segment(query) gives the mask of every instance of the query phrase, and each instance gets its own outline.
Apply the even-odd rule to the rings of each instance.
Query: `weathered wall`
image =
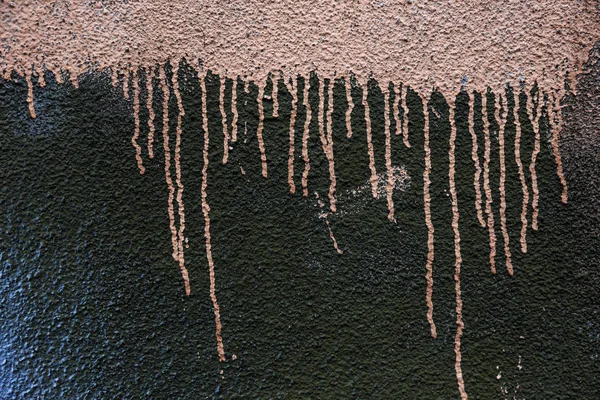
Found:
[[[14,77],[0,86],[0,205],[5,223],[2,229],[0,391],[5,398],[151,397],[156,398],[459,398],[456,364],[457,300],[461,300],[464,325],[460,359],[465,390],[471,398],[593,398],[598,390],[598,218],[598,78],[600,71],[596,48],[572,93],[550,85],[537,110],[539,86],[528,85],[520,91],[516,125],[514,88],[472,94],[474,104],[469,105],[470,86],[454,99],[439,92],[388,89],[386,81],[364,80],[349,92],[354,107],[349,115],[345,79],[335,80],[332,102],[324,75],[310,75],[309,103],[311,111],[306,149],[311,158],[305,198],[302,183],[306,164],[302,153],[307,111],[304,101],[307,79],[298,77],[295,107],[287,79],[278,80],[279,95],[274,103],[271,79],[248,84],[227,79],[207,73],[205,92],[195,70],[182,61],[173,81],[173,63],[164,64],[164,82],[155,69],[151,110],[156,116],[149,126],[147,70],[136,71],[138,82],[120,77],[114,89],[108,71],[86,73],[72,83],[57,84],[53,73],[45,73],[46,88],[39,88],[38,76]],[[488,184],[493,201],[486,201],[484,170],[480,176],[485,222],[495,219],[494,229],[480,226],[477,214],[470,110],[482,170],[489,151]],[[208,208],[210,204],[210,237],[226,362],[220,364],[215,342],[215,323],[205,235]],[[521,248],[523,190],[514,148],[518,142],[529,196],[526,206],[528,253]],[[560,147],[569,194],[565,205],[553,142],[560,115],[563,121]],[[181,272],[172,257],[178,245],[184,254],[191,292],[186,296]],[[461,241],[461,298],[456,297],[456,213]],[[437,338],[431,337],[426,296],[428,266],[433,280],[431,298]],[[532,163],[539,189],[539,229],[531,229],[533,209]],[[394,191],[381,190],[390,166],[404,179]],[[238,140],[224,146],[223,109],[230,135],[236,108]],[[292,165],[296,194],[290,194],[290,116],[295,113]],[[163,147],[164,89],[168,90],[168,145]],[[335,214],[327,211],[331,208],[331,153],[335,159]],[[490,273],[490,231],[496,239],[495,274]],[[509,275],[503,220],[510,243],[514,276]],[[165,152],[169,152],[173,200],[165,176]],[[370,196],[374,170],[379,178],[381,197]],[[150,159],[147,144],[150,125],[154,127],[154,158]],[[186,203],[184,240],[179,240],[182,203]],[[406,93],[406,111],[399,103],[397,120],[394,105],[400,93]],[[424,110],[427,114],[429,144],[425,147]],[[31,118],[26,107],[28,96],[38,118]],[[430,163],[428,197],[423,178]],[[506,112],[503,144],[499,120]],[[335,144],[330,154],[321,132]],[[263,123],[262,155],[257,129]],[[449,175],[455,169],[455,199]],[[396,223],[390,222],[390,192]],[[237,108],[230,101],[235,81]],[[354,135],[347,138],[347,114]],[[539,116],[539,141],[533,116]],[[489,141],[485,136],[485,120],[489,120]],[[135,150],[145,169],[141,176]],[[568,94],[552,102],[554,93]],[[507,203],[503,219],[502,192]],[[563,79],[565,69],[551,79]],[[396,129],[406,121],[409,130]]]

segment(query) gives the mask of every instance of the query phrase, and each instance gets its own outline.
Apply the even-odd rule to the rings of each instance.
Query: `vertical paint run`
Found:
[[[369,159],[369,166],[371,173],[370,181],[372,190],[372,194],[373,198],[377,199],[378,197],[377,188],[378,190],[378,181],[376,169],[375,165],[374,152],[372,141],[372,134],[370,114],[370,110],[368,102],[368,82],[362,86],[362,102],[365,109],[366,134],[367,140],[367,144]]]
[[[329,235],[333,243],[335,249],[338,254],[343,254],[343,250],[340,249],[338,245],[337,241],[330,226],[330,224],[328,220],[328,213],[324,212],[323,207],[324,209],[324,204],[320,199],[318,193],[319,192],[315,192],[315,197],[319,206],[321,211],[320,216],[320,218],[324,219],[327,227],[328,229]]]
[[[130,73],[129,69],[126,69],[126,70],[123,77],[123,92],[125,99],[129,99],[129,85]]]
[[[138,137],[139,139],[140,128],[139,109],[140,111],[139,92],[138,72],[136,67],[133,71],[133,82],[134,96],[133,100],[134,118],[134,133],[131,140],[135,150],[136,154],[137,165],[141,175],[145,173],[145,169],[142,162],[141,153],[141,148],[137,142]]]
[[[310,168],[310,161],[308,151],[309,130],[312,114],[311,107],[309,101],[310,78],[305,76],[304,81],[303,100],[304,106],[306,110],[306,118],[304,128],[302,143],[302,153],[303,159],[305,163],[305,167],[302,176],[302,180],[303,196],[306,197],[308,196],[308,176]]]
[[[323,150],[327,158],[329,167],[330,183],[329,194],[330,208],[331,212],[336,212],[336,200],[335,195],[336,179],[334,161],[332,127],[333,97],[333,91],[334,81],[330,80],[328,87],[327,127],[327,132],[325,132],[323,120],[324,108],[324,79],[319,76],[319,112],[318,117],[320,138]]]
[[[402,127],[399,115],[399,104],[401,95],[400,92],[399,84],[393,86],[394,88],[394,92],[393,113],[396,127],[396,131],[395,134],[399,136],[402,132]]]
[[[183,196],[184,187],[182,183],[181,164],[181,158],[180,153],[181,149],[182,119],[185,114],[178,84],[178,63],[173,61],[171,62],[173,74],[172,77],[173,90],[177,100],[178,110],[176,133],[175,162],[177,193],[178,213],[179,219],[178,242],[178,259],[181,271],[185,284],[186,294],[189,295],[190,291],[188,272],[185,266],[183,245],[184,241],[185,219]]]
[[[237,85],[238,81],[237,76],[233,79],[232,88],[231,109],[233,114],[232,127],[231,140],[233,143],[237,142],[237,134],[238,128],[237,126],[239,117],[237,107]]]
[[[175,221],[173,205],[174,194],[175,190],[172,182],[170,168],[171,164],[171,160],[169,142],[169,129],[168,125],[169,121],[168,109],[169,95],[169,89],[166,80],[164,67],[159,68],[159,76],[161,89],[163,93],[163,147],[165,155],[165,177],[169,192],[168,199],[168,212],[172,237],[172,243],[173,251],[172,256],[176,262],[178,260],[178,252],[177,231],[175,225]]]
[[[272,91],[273,109],[272,116],[273,118],[277,118],[279,116],[278,111],[278,81],[279,81],[272,73],[271,77],[272,85]]]
[[[44,87],[46,86],[45,76],[44,75],[44,71],[41,65],[39,64],[38,64],[34,67],[37,77],[38,75],[38,85],[43,88]]]
[[[563,204],[567,204],[568,200],[568,189],[566,180],[563,172],[562,161],[559,148],[559,138],[562,127],[562,112],[560,104],[560,99],[553,91],[551,94],[551,106],[547,107],[550,124],[552,132],[552,137],[551,142],[556,165],[557,165],[557,173],[563,189],[561,196],[561,200]],[[555,122],[555,115],[557,120]]]
[[[505,184],[506,176],[505,153],[505,142],[504,137],[508,111],[508,107],[506,97],[499,94],[495,95],[495,117],[498,122],[499,126],[498,136],[499,144],[500,172],[500,182],[499,186],[500,196],[500,207],[501,229],[503,237],[506,268],[510,276],[514,275],[511,257],[509,232],[508,232],[506,222],[506,201]],[[500,114],[500,108],[502,108],[502,114]]]
[[[202,208],[205,222],[206,253],[209,267],[210,289],[210,296],[212,301],[215,318],[215,332],[217,343],[217,351],[221,362],[225,362],[225,355],[221,333],[222,329],[220,318],[220,310],[216,295],[216,283],[213,258],[212,259],[210,226],[210,215],[209,217],[210,208],[207,201],[207,178],[209,142],[207,107],[206,105],[207,101],[205,77],[201,76],[199,71],[198,75],[200,82],[202,94],[202,113],[204,137],[203,158],[202,180],[201,193]]]
[[[352,136],[351,116],[354,106],[354,105],[351,93],[352,88],[351,83],[351,76],[348,74],[345,78],[346,99],[348,106],[345,116],[346,120],[347,138],[351,138]]]
[[[385,89],[384,92],[384,116],[385,122],[384,126],[385,134],[385,161],[387,173],[387,179],[386,190],[388,210],[388,218],[390,222],[396,222],[394,215],[395,212],[394,207],[393,199],[394,177],[391,159],[391,144],[389,106],[389,90]]]
[[[227,123],[227,116],[225,112],[224,103],[225,91],[226,81],[226,77],[223,73],[220,78],[220,85],[219,106],[222,118],[223,134],[223,153],[222,164],[226,164],[228,159],[229,151],[229,137]]]
[[[112,67],[111,74],[111,82],[112,86],[116,88],[118,83],[118,71],[116,67]],[[57,83],[61,84],[60,83],[59,80],[57,78]],[[54,74],[57,76],[60,74]]]
[[[36,114],[34,106],[34,96],[33,91],[32,76],[32,72],[29,68],[25,70],[25,77],[28,89],[27,101],[28,105],[29,111],[31,118],[36,118]]]
[[[449,118],[451,126],[451,131],[449,147],[449,184],[452,203],[452,211],[453,215],[452,222],[452,226],[454,233],[455,263],[455,271],[454,275],[456,300],[456,320],[457,330],[455,338],[455,368],[458,386],[461,397],[464,400],[468,398],[465,388],[461,364],[462,357],[461,350],[461,338],[464,327],[464,323],[462,319],[462,305],[460,276],[462,260],[460,244],[459,219],[458,201],[455,183],[455,147],[456,135],[455,112],[455,100],[453,97],[449,102]]]
[[[406,102],[407,88],[406,84],[402,84],[401,99],[402,103],[403,115],[403,139],[404,145],[408,148],[410,148],[409,138],[408,123],[408,114],[409,110]]]
[[[297,78],[295,74],[294,76],[290,78],[291,82],[285,81],[286,86],[292,97],[292,108],[290,116],[289,135],[289,142],[288,175],[288,182],[290,189],[290,193],[294,194],[296,189],[294,179],[294,163],[295,141],[295,135],[294,128],[296,119],[297,109],[297,102],[298,98],[297,91]]]
[[[485,209],[487,216],[487,222],[489,233],[490,257],[489,255],[491,273],[496,274],[495,262],[496,248],[496,238],[494,228],[494,218],[492,208],[492,195],[489,178],[489,169],[491,146],[487,105],[487,93],[482,93],[482,114],[484,135],[485,139],[484,162],[484,188],[486,199]]]
[[[527,253],[527,248],[526,233],[528,224],[527,217],[527,210],[529,199],[529,194],[520,153],[521,133],[521,126],[518,112],[520,105],[519,94],[515,89],[514,94],[515,105],[513,111],[514,116],[516,133],[515,138],[515,158],[518,168],[519,175],[522,188],[523,196],[521,215],[522,226],[520,234],[521,253]]]
[[[154,124],[155,114],[153,106],[153,87],[154,67],[148,67],[146,70],[146,78],[147,100],[146,104],[148,111],[149,116],[148,123],[149,130],[148,137],[148,144],[147,144],[149,156],[150,160],[154,158],[153,148],[155,127]]]
[[[257,100],[258,104],[259,120],[257,131],[257,135],[260,153],[261,161],[262,175],[265,179],[268,177],[267,170],[267,161],[265,152],[265,148],[263,139],[264,119],[263,99],[264,97],[264,83],[259,82],[258,87],[258,93]]]
[[[69,69],[68,71],[71,84],[77,89],[79,88],[79,84],[78,80],[79,72],[81,72],[81,69],[80,71],[76,71],[72,69]],[[127,74],[127,79],[129,78],[129,74]],[[127,97],[126,97],[127,99],[129,98]]]
[[[437,338],[437,332],[433,317],[433,304],[432,300],[433,284],[434,239],[434,228],[431,217],[430,203],[431,199],[429,191],[431,167],[431,153],[429,145],[429,123],[428,100],[425,96],[421,95],[423,105],[424,121],[424,140],[425,162],[425,167],[423,175],[424,183],[424,206],[425,220],[428,231],[428,250],[426,266],[426,278],[427,282],[426,301],[428,309],[427,318],[430,325],[431,335],[433,338]]]
[[[475,195],[476,193],[475,206],[478,220],[481,227],[486,227],[486,223],[484,220],[482,210],[482,199],[480,179],[482,170],[479,162],[477,138],[474,128],[474,95],[472,91],[469,91],[469,114],[468,119],[469,129],[472,140],[472,158],[475,168],[474,181]]]
[[[540,140],[539,121],[542,109],[543,94],[541,97],[539,88],[537,94],[537,104],[535,116],[533,114],[533,100],[531,94],[527,97],[527,111],[532,124],[535,136],[534,149],[532,153],[531,162],[529,168],[531,174],[532,190],[533,195],[532,200],[532,228],[537,231],[538,227],[537,221],[539,212],[538,206],[539,198],[539,191],[537,181],[537,176],[535,167],[537,158],[540,151]]]

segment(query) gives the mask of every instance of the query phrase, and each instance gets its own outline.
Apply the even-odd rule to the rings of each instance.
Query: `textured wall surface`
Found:
[[[10,80],[0,80],[0,399],[111,398],[272,398],[499,399],[595,399],[600,391],[600,170],[600,47],[595,46],[579,77],[564,88],[531,83],[475,92],[467,86],[455,98],[419,87],[388,85],[386,80],[337,78],[318,72],[288,79],[273,74],[257,83],[210,70],[198,78],[198,62],[169,62],[123,75],[93,69],[60,85],[56,74],[40,69],[46,87],[40,87],[40,75],[15,70]],[[220,323],[223,354],[214,334]],[[523,203],[527,251],[523,252]],[[557,171],[561,155],[565,182]],[[221,321],[214,320],[217,297]],[[537,211],[537,230],[531,227]]]

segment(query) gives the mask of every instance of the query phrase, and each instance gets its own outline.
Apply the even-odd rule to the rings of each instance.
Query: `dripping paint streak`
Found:
[[[465,389],[461,363],[462,358],[461,349],[461,338],[464,327],[464,323],[462,319],[462,305],[460,277],[461,267],[462,261],[460,244],[459,219],[458,201],[455,183],[455,146],[456,136],[455,109],[454,98],[449,103],[449,117],[451,126],[451,130],[449,154],[449,182],[452,204],[452,210],[453,214],[452,225],[454,233],[455,263],[455,271],[454,275],[456,298],[456,321],[457,329],[455,339],[455,370],[461,399],[468,399]]]
[[[336,181],[333,150],[332,125],[333,99],[333,89],[334,83],[331,79],[328,88],[327,128],[327,133],[326,133],[323,125],[324,103],[324,82],[323,78],[319,77],[319,113],[318,117],[319,123],[319,130],[322,147],[328,161],[329,169],[330,181],[329,196],[331,212],[336,212],[336,202],[335,193]]]
[[[228,159],[229,151],[229,137],[227,125],[227,116],[225,112],[224,103],[226,80],[225,74],[220,77],[220,87],[219,106],[222,118],[223,134],[223,153],[222,164],[226,164]]]
[[[133,145],[136,152],[136,156],[137,164],[140,174],[144,174],[145,170],[142,162],[141,153],[141,148],[137,142],[138,137],[139,139],[140,128],[139,109],[140,111],[139,92],[139,84],[138,80],[137,69],[134,69],[133,74],[133,82],[134,96],[133,100],[134,116],[134,132],[133,136],[131,140]]]
[[[474,182],[475,193],[476,195],[475,206],[477,214],[477,218],[482,228],[487,226],[484,220],[482,212],[482,199],[480,179],[481,173],[482,172],[479,160],[477,138],[474,128],[474,96],[473,92],[469,91],[469,114],[468,118],[469,128],[472,140],[472,158],[475,167]]]
[[[394,85],[394,92],[393,113],[396,127],[396,131],[395,134],[399,136],[402,132],[402,127],[399,115],[399,111],[400,93],[399,85]]]
[[[489,234],[490,256],[489,255],[491,273],[496,274],[495,262],[496,248],[496,238],[494,228],[494,218],[492,210],[492,195],[489,178],[489,168],[491,147],[489,126],[489,122],[487,112],[487,93],[482,93],[482,116],[484,128],[485,143],[484,160],[484,189],[486,197],[485,211],[488,217],[487,225],[488,225]]]
[[[178,243],[178,259],[181,271],[185,284],[186,295],[190,295],[190,288],[188,272],[185,266],[183,246],[184,240],[185,220],[184,205],[182,197],[183,195],[184,187],[181,180],[182,176],[181,171],[180,153],[181,147],[182,123],[182,119],[185,114],[178,84],[178,63],[172,61],[173,72],[172,79],[173,89],[177,100],[178,110],[176,133],[175,162],[177,193],[178,212],[179,220]]]
[[[205,223],[206,253],[209,267],[210,287],[210,296],[212,301],[215,317],[215,332],[217,343],[217,351],[221,362],[225,362],[225,355],[221,333],[222,327],[220,319],[220,309],[216,295],[216,282],[211,247],[210,222],[210,215],[209,217],[210,208],[207,201],[207,171],[209,160],[208,156],[209,146],[208,118],[207,113],[207,97],[206,92],[205,77],[199,76],[202,94],[202,111],[204,138],[203,157],[202,182],[201,191],[202,207]]]
[[[431,153],[429,145],[429,123],[428,100],[425,96],[421,95],[423,105],[424,121],[424,140],[425,162],[425,169],[423,174],[424,182],[424,209],[426,224],[428,231],[428,250],[426,268],[426,278],[427,282],[426,301],[428,309],[427,318],[430,325],[431,335],[434,339],[438,336],[433,318],[433,304],[432,300],[433,286],[433,272],[434,250],[434,228],[431,217],[430,203],[431,199],[429,191],[431,167]]]
[[[402,86],[401,96],[403,113],[403,139],[404,145],[408,148],[410,148],[409,138],[408,123],[408,114],[409,110],[406,101],[407,87],[404,83]]]
[[[567,204],[568,200],[568,189],[566,180],[563,172],[562,161],[559,148],[559,138],[562,127],[562,111],[560,105],[560,100],[555,93],[551,93],[551,106],[546,109],[548,109],[549,119],[552,131],[552,138],[551,142],[556,165],[557,165],[557,174],[560,180],[563,189],[561,196],[561,200],[563,204]],[[555,114],[558,121],[558,123],[554,122]]]
[[[265,148],[263,139],[264,119],[263,99],[264,95],[264,85],[261,81],[258,86],[258,96],[257,96],[259,116],[259,122],[257,130],[257,135],[259,146],[261,162],[262,172],[262,176],[267,179],[267,160],[265,152]]]
[[[160,67],[159,74],[160,84],[163,94],[163,146],[165,154],[165,178],[169,190],[168,201],[168,212],[172,237],[172,243],[173,251],[172,256],[176,262],[178,259],[178,254],[177,231],[175,225],[175,221],[173,205],[174,193],[175,191],[171,177],[170,168],[171,163],[169,143],[169,129],[168,125],[169,119],[168,113],[169,91],[166,81],[164,67]]]
[[[297,109],[297,77],[294,75],[291,79],[291,83],[285,82],[286,86],[292,97],[292,108],[290,116],[289,137],[289,141],[290,143],[289,147],[288,170],[288,182],[290,189],[290,193],[294,194],[296,189],[294,179],[294,163],[295,141],[295,136],[294,127],[296,119]]]
[[[519,107],[519,95],[515,90],[514,92],[515,105],[513,111],[515,122],[516,133],[515,138],[515,158],[518,168],[520,180],[522,188],[523,196],[521,215],[522,229],[521,227],[520,239],[521,249],[522,253],[527,253],[527,248],[526,233],[528,224],[527,217],[527,208],[529,200],[529,194],[520,153],[521,133],[521,126],[518,113]]]
[[[537,104],[535,118],[533,116],[533,101],[530,94],[527,99],[527,109],[529,117],[532,123],[535,136],[534,150],[532,154],[531,161],[529,168],[531,175],[533,197],[532,200],[532,228],[537,231],[538,227],[537,221],[539,212],[538,206],[539,196],[539,191],[537,181],[537,176],[535,167],[537,158],[540,151],[540,140],[539,121],[541,113],[543,99],[540,95],[540,91],[538,88],[537,97]]]
[[[351,93],[351,78],[349,74],[345,79],[346,97],[348,107],[345,114],[346,120],[347,138],[351,138],[352,136],[351,116],[354,106]]]
[[[315,195],[316,199],[321,211],[320,216],[320,218],[324,219],[329,232],[329,235],[333,243],[335,249],[338,254],[343,254],[343,250],[340,249],[338,245],[337,241],[330,226],[330,224],[328,220],[328,216],[329,214],[323,211],[324,204],[319,198],[318,192],[315,192]]]
[[[506,201],[505,184],[506,176],[505,153],[505,144],[504,137],[508,111],[507,101],[505,96],[502,96],[502,104],[500,104],[500,94],[495,96],[495,117],[499,124],[499,130],[498,134],[499,144],[500,172],[500,182],[499,186],[500,196],[500,206],[501,228],[503,237],[505,256],[505,261],[508,273],[512,276],[514,272],[511,259],[510,240],[506,224]],[[502,105],[502,116],[499,111]]]
[[[302,143],[302,153],[303,159],[305,163],[305,167],[302,176],[302,180],[303,196],[306,197],[308,196],[308,176],[310,168],[310,161],[308,151],[309,129],[312,116],[311,106],[310,105],[308,96],[310,87],[310,78],[308,77],[304,79],[305,84],[303,94],[303,101],[306,111],[306,118],[304,128]]]
[[[391,159],[391,147],[390,128],[389,105],[389,91],[384,89],[384,103],[385,111],[384,109],[385,129],[385,159],[387,174],[387,181],[386,188],[388,211],[388,218],[390,222],[396,222],[394,215],[395,211],[394,209],[393,196],[394,178]]]
[[[365,108],[366,135],[367,139],[367,143],[369,158],[369,166],[371,173],[370,181],[372,190],[372,195],[376,200],[378,197],[377,189],[378,187],[378,181],[376,169],[375,165],[374,152],[372,141],[372,134],[370,114],[370,109],[368,103],[368,83],[363,86],[362,91],[362,102]]]
[[[42,67],[38,64],[36,68],[35,66],[36,73],[38,77],[38,85],[43,88],[44,87],[46,86],[45,76],[44,75],[44,71]]]
[[[82,72],[80,71],[75,71],[72,69],[69,70],[70,77],[70,81],[73,86],[77,89],[79,88],[79,84],[78,80],[79,72]],[[129,73],[127,76],[128,79],[129,75]]]
[[[149,115],[148,124],[149,129],[148,138],[148,148],[149,158],[152,159],[154,158],[153,145],[155,128],[154,124],[155,114],[153,106],[153,84],[152,80],[154,76],[154,68],[148,66],[146,76],[146,86],[148,95],[146,103]]]
[[[25,73],[25,77],[28,88],[27,102],[28,104],[29,111],[31,118],[36,118],[36,114],[34,106],[34,97],[33,90],[32,77],[32,73],[30,69],[26,69]]]
[[[237,126],[239,117],[237,107],[237,76],[233,82],[232,87],[231,110],[232,108],[233,118],[232,125],[231,140],[233,143],[237,142],[237,134],[238,128]]]
[[[112,86],[116,88],[116,87],[118,83],[118,71],[116,67],[113,67],[112,70],[111,78],[111,82]],[[57,83],[61,84],[60,83],[57,77]],[[57,76],[58,78],[58,74],[54,74]]]
[[[273,108],[272,117],[276,119],[279,115],[278,114],[278,79],[276,78],[272,75],[271,77],[272,85],[272,92]]]
[[[125,99],[129,99],[129,86],[130,70],[129,72],[128,68],[124,74],[123,83],[123,92]]]

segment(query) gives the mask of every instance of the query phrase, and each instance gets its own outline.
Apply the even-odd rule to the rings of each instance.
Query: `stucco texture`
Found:
[[[207,11],[204,38],[167,49],[155,44],[133,50],[144,29],[148,39],[160,34],[149,28],[170,14],[152,2],[78,2],[77,7],[102,10],[95,23],[114,29],[114,49],[122,49],[122,39],[132,42],[127,53],[101,53],[110,31],[62,43],[50,34],[40,52],[25,52],[17,18],[38,7],[51,7],[43,29],[66,16],[91,21],[69,2],[29,2],[22,7],[5,0],[0,6],[15,44],[0,53],[6,79],[0,81],[0,399],[156,398],[473,399],[595,399],[600,391],[600,254],[600,131],[600,46],[592,47],[597,2],[555,2],[547,8],[520,2],[479,7],[485,21],[507,14],[522,22],[522,35],[537,31],[525,22],[545,21],[539,40],[507,60],[510,32],[453,33],[503,42],[507,47],[486,49],[478,59],[452,64],[463,57],[438,47],[440,32],[453,26],[447,18],[463,15],[475,25],[477,13],[462,12],[454,1],[439,6],[448,13],[415,41],[426,53],[397,52],[384,38],[405,32],[382,23],[379,33],[367,30],[372,17],[397,15],[383,10],[401,3],[326,2],[303,13],[308,3],[275,2],[271,9],[247,1],[194,8],[182,1],[172,5],[172,44],[185,35],[200,10]],[[356,26],[371,42],[351,44],[330,59],[323,47],[312,52],[318,56],[289,69],[277,64],[290,53],[303,60],[306,53],[282,45],[280,59],[269,22],[287,18],[282,10],[301,15],[279,45],[295,40],[318,12],[323,15],[314,31]],[[261,24],[271,56],[258,56],[255,40],[218,21]],[[412,19],[432,16],[432,2],[402,2],[402,10],[418,10],[401,21],[409,31],[422,29]],[[558,17],[581,28],[580,35],[550,36]],[[75,44],[98,39],[89,64]],[[148,16],[137,24],[121,23],[136,14],[119,14],[124,8]],[[335,32],[328,49],[342,48],[343,33]],[[354,50],[375,58],[366,70]],[[545,74],[563,51],[568,62]],[[225,51],[202,53],[205,43]],[[518,7],[529,7],[527,13],[514,15]],[[480,47],[464,43],[470,53]]]

